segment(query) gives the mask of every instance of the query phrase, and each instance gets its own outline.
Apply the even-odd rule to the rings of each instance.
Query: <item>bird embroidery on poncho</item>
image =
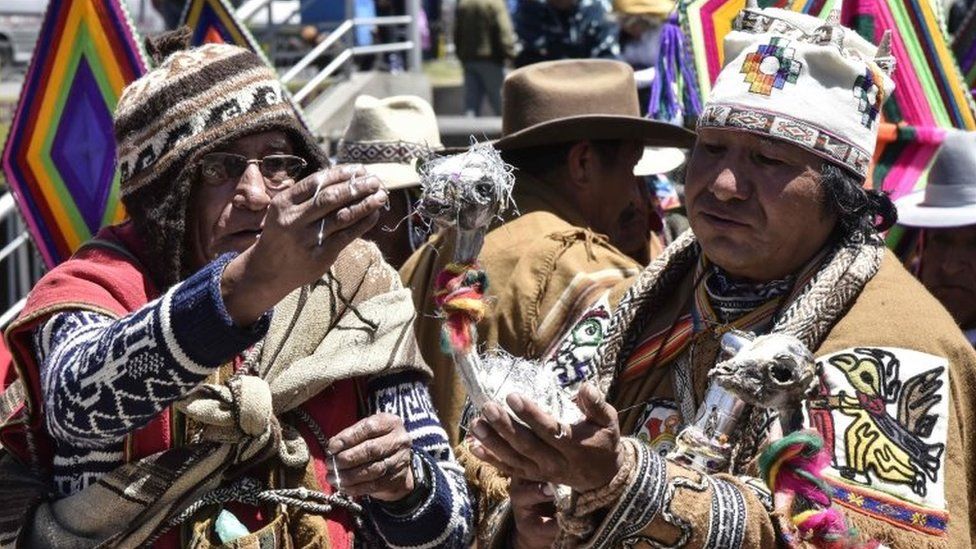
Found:
[[[834,466],[841,477],[871,486],[873,478],[889,484],[908,485],[913,493],[925,497],[929,483],[937,481],[945,446],[944,442],[929,442],[940,416],[932,410],[942,401],[945,367],[940,365],[903,380],[900,374],[902,363],[898,356],[889,350],[874,348],[855,348],[830,356],[819,365],[826,370],[842,373],[845,383],[822,384],[820,396],[809,401],[810,420],[823,434],[830,447],[835,440],[835,427],[843,428],[836,413],[852,418],[843,433],[844,458],[842,463],[834,450]]]

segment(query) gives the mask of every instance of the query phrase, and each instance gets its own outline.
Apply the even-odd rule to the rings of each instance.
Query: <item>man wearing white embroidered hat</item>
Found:
[[[957,130],[948,133],[930,171],[926,188],[903,197],[896,202],[900,225],[922,229],[918,238],[919,246],[917,274],[921,282],[949,311],[966,334],[970,342],[976,344],[976,133]]]
[[[684,188],[691,227],[640,275],[616,308],[588,370],[605,374],[580,389],[576,400],[587,419],[564,425],[518,394],[507,397],[508,410],[489,402],[470,428],[477,440],[469,452],[515,478],[538,483],[533,494],[545,494],[545,482],[570,486],[574,496],[559,511],[556,545],[598,547],[894,547],[972,547],[973,504],[976,500],[976,389],[976,355],[948,314],[884,246],[878,233],[894,223],[895,209],[885,194],[862,187],[876,143],[880,106],[893,90],[888,36],[878,48],[837,23],[839,13],[825,20],[784,10],[751,6],[740,12],[724,44],[725,62],[698,122],[698,139],[689,161]],[[797,337],[817,361],[816,378],[801,402],[806,430],[781,440],[769,431],[771,398],[756,397],[758,408],[735,408],[705,397],[725,334],[732,330]],[[727,381],[772,397],[785,378],[756,364],[790,365],[789,355],[753,353],[753,367],[731,370]],[[513,493],[511,520],[496,520],[498,540],[520,540],[538,527],[538,516]],[[727,414],[721,422],[710,421],[719,406]],[[699,448],[698,460],[688,459],[688,447]],[[683,431],[698,420],[700,430]]]
[[[337,162],[343,164],[363,164],[367,172],[380,178],[389,192],[389,209],[385,211],[376,225],[362,238],[375,242],[388,262],[398,270],[415,249],[424,243],[428,235],[424,228],[416,224],[413,206],[415,198],[412,194],[420,184],[416,168],[417,162],[432,152],[443,148],[441,142],[435,114],[429,103],[417,96],[397,96],[381,99],[362,94],[356,100],[352,119],[338,147]]]

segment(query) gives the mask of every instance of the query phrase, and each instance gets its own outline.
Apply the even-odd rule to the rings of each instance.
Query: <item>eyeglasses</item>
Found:
[[[259,159],[249,159],[244,156],[232,153],[214,152],[204,156],[201,161],[201,172],[203,180],[208,184],[216,186],[241,177],[249,165],[254,163],[258,164],[260,171],[267,181],[268,188],[274,190],[286,188],[292,184],[304,171],[308,164],[306,160],[298,156],[282,154],[267,155]]]

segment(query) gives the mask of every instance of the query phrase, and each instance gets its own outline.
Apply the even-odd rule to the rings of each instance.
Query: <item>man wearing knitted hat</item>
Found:
[[[13,350],[25,403],[0,429],[4,447],[50,479],[59,502],[41,504],[17,535],[30,547],[61,546],[65,539],[79,539],[80,546],[175,546],[347,547],[363,538],[392,547],[426,545],[466,547],[471,513],[466,488],[429,399],[429,370],[419,357],[411,328],[414,314],[409,294],[374,246],[358,238],[374,224],[387,197],[380,181],[355,165],[330,167],[270,68],[253,52],[219,43],[185,51],[187,33],[167,35],[150,48],[158,66],[124,90],[115,115],[122,199],[131,220],[108,228],[37,283],[22,314],[6,334]]]
[[[506,402],[523,423],[515,422],[498,404],[488,404],[471,428],[479,443],[471,451],[515,477],[539,483],[513,494],[511,520],[500,514],[495,539],[526,540],[544,519],[524,501],[539,502],[552,483],[570,486],[574,494],[558,512],[558,529],[546,543],[608,547],[769,547],[776,546],[853,547],[882,545],[892,547],[972,547],[972,503],[976,497],[973,419],[976,355],[944,309],[902,267],[877,234],[895,220],[888,197],[862,187],[875,142],[879,109],[892,90],[888,45],[876,48],[837,23],[836,13],[826,21],[778,9],[743,9],[725,41],[725,63],[700,119],[698,140],[687,168],[686,197],[691,227],[640,275],[615,311],[591,369],[601,375],[580,390],[576,400],[586,419],[573,425],[562,424],[516,394]],[[778,364],[784,370],[731,370],[728,379],[769,392],[792,379],[799,363],[811,364],[792,415],[773,422],[767,409],[775,402],[759,397],[755,407],[711,399],[709,374],[719,357],[721,338],[731,330],[794,337],[810,350],[817,365],[785,348],[751,364]],[[785,425],[791,432],[800,421],[813,430],[793,434],[782,444],[766,444],[784,435],[769,425]]]

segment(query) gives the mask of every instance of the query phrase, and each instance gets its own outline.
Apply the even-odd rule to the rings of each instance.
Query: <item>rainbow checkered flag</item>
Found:
[[[112,115],[124,87],[146,72],[146,63],[133,27],[120,0],[50,0],[2,155],[4,173],[35,244],[49,268],[66,259],[103,226],[122,220],[126,216],[119,200],[119,177],[115,163],[115,144]]]

